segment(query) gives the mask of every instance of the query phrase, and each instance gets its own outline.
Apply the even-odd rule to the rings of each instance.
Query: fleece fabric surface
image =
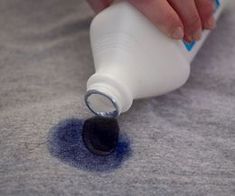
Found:
[[[83,98],[86,88],[86,82],[89,76],[94,72],[89,39],[89,27],[93,14],[84,0],[0,0],[0,156],[0,195],[5,196],[15,195],[19,196],[36,195],[82,195],[86,196],[93,195],[162,195],[166,196],[179,195],[197,195],[230,196],[235,195],[235,12],[232,8],[223,15],[219,21],[216,29],[211,35],[197,56],[192,65],[191,77],[183,88],[164,96],[136,101],[130,111],[123,115],[119,119],[121,134],[117,150],[111,155],[107,157],[98,157],[87,152],[81,141],[81,127],[85,119],[92,116],[84,104]]]

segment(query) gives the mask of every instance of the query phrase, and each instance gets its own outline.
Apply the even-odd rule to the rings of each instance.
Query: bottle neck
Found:
[[[120,113],[120,106],[118,106],[118,104],[115,98],[114,97],[104,93],[103,91],[99,89],[100,90],[95,89],[97,90],[88,90],[85,97],[85,101],[88,108],[95,114],[99,116],[104,117],[116,118]]]
[[[87,88],[87,92],[85,97],[85,101],[88,108],[95,114],[99,116],[106,117],[112,117],[116,118],[117,117],[122,113],[126,111],[131,107],[133,99],[130,93],[125,87],[125,86],[118,82],[117,82],[109,77],[98,74],[94,74],[88,81]]]

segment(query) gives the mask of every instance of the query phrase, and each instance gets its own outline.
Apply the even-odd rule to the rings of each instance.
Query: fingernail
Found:
[[[182,39],[184,35],[184,32],[182,27],[177,27],[173,33],[172,34],[172,38],[177,39]]]
[[[197,41],[201,39],[201,35],[202,33],[201,29],[198,30],[194,33],[192,37],[193,39],[193,40]]]
[[[214,29],[216,25],[216,23],[214,17],[213,16],[211,17],[205,22],[204,27],[204,28],[209,29]]]

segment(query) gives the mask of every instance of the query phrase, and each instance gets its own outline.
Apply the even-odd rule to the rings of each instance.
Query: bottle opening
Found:
[[[99,116],[106,117],[116,118],[119,114],[119,109],[117,104],[115,100],[111,97],[99,91],[93,90],[89,90],[86,95],[85,97],[85,101],[88,108],[95,114]]]

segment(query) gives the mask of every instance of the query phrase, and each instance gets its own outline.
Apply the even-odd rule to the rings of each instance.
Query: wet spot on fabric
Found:
[[[131,155],[130,140],[126,135],[122,133],[118,136],[119,129],[116,126],[116,121],[112,120],[110,121],[106,119],[102,122],[102,120],[98,118],[93,118],[85,120],[79,119],[67,119],[60,122],[52,128],[50,129],[48,137],[48,149],[51,155],[57,158],[66,164],[84,170],[106,172],[111,171],[120,167],[124,161],[128,159]],[[89,138],[96,137],[98,138],[93,138],[91,143],[95,145],[96,149],[95,153],[92,153],[92,149],[88,149],[86,144],[84,144],[84,139],[85,137]],[[109,126],[112,129],[109,136],[104,134],[108,129]],[[90,132],[86,136],[83,132],[83,126],[84,130]],[[91,128],[97,128],[98,132],[95,133]],[[100,151],[106,152],[103,154],[99,154]],[[101,131],[103,127],[104,132]],[[102,138],[102,135],[106,137]]]

